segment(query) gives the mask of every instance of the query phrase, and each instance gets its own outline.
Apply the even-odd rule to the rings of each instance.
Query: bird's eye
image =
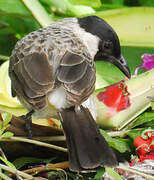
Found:
[[[105,49],[110,49],[112,45],[112,42],[110,41],[105,41],[104,44],[103,44]]]

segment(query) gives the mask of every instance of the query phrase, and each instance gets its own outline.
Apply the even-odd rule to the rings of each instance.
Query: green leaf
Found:
[[[19,169],[26,165],[30,164],[39,163],[45,163],[50,162],[56,158],[54,158],[44,159],[32,157],[21,157],[17,159],[13,162],[13,163],[17,169]]]
[[[33,17],[31,13],[25,6],[22,2],[21,0],[1,0],[0,3],[0,26],[3,28],[0,28],[0,34],[4,35],[20,33],[22,34],[22,36],[30,32],[39,28],[40,28],[39,24],[38,23]],[[5,43],[6,41],[7,43],[7,45],[3,46],[2,44],[2,48],[6,48],[8,46],[9,42],[8,40],[7,42],[5,38]],[[13,42],[18,40],[14,38],[12,35],[10,42],[13,39]],[[1,47],[0,48],[0,53],[3,54],[5,53],[1,53]],[[6,53],[4,54],[8,55],[8,53]],[[9,51],[11,50],[13,49],[9,49]],[[1,42],[0,45],[1,46]]]
[[[131,46],[122,46],[122,53],[126,60],[127,60],[128,64],[128,65],[130,68],[132,74],[134,74],[136,67],[142,64],[142,60],[141,57],[144,53],[153,54],[154,50],[154,48],[146,47],[146,44],[145,47],[133,46],[129,47]],[[138,71],[141,73],[145,72],[145,70],[141,69],[143,70]]]
[[[95,176],[94,175],[94,180],[100,180],[105,171],[105,168],[103,167],[101,167],[97,172]]]
[[[154,129],[154,120],[151,121],[143,124],[144,127],[150,127]]]
[[[151,6],[149,7],[154,6],[154,1],[152,0],[138,0],[140,4],[140,5],[145,6]]]
[[[39,22],[42,27],[45,27],[49,25],[52,21],[51,17],[49,15],[44,8],[40,3],[38,0],[34,0],[26,1],[28,0],[23,0],[24,3],[31,12],[36,20]]]
[[[13,169],[16,169],[16,167],[9,161],[5,159],[1,156],[0,155],[0,160],[2,160],[5,164]]]
[[[127,135],[133,139],[133,140],[137,137],[141,135],[141,134],[144,129],[142,128],[143,129],[135,130],[131,130]]]
[[[5,138],[9,138],[13,136],[14,134],[11,132],[8,131],[4,133],[0,136],[0,139]]]
[[[95,13],[95,11],[92,7],[88,6],[80,5],[74,5],[69,2],[69,0],[57,0],[59,1],[55,0],[41,0],[41,2],[46,4],[50,9],[57,13],[61,15],[70,16],[81,16],[89,14],[91,14]]]
[[[97,74],[96,79],[97,80],[96,89],[97,89],[101,87],[101,88],[105,86],[105,85],[109,85],[119,81],[125,78],[125,77],[121,71],[113,65],[109,63],[101,61],[96,61],[96,72],[97,70],[96,76]],[[99,83],[98,81],[99,79]]]
[[[101,0],[102,4],[108,4],[121,5],[124,3],[124,0],[115,0],[117,1],[113,0]]]
[[[0,14],[10,13],[12,14],[16,14],[28,16],[31,16],[31,14],[22,2],[21,0],[0,0]]]
[[[118,68],[111,64],[104,61],[96,61],[96,89],[102,88],[111,84],[118,82],[123,79],[125,79],[125,77],[124,75]],[[131,74],[134,74],[136,67],[142,64],[141,56],[146,52],[147,53],[151,54],[154,52],[154,48],[142,47],[134,47],[122,46],[122,53],[125,58],[127,61],[131,71]],[[141,73],[146,72],[143,70],[138,71]]]
[[[151,107],[154,112],[154,102],[151,102]]]
[[[154,120],[154,112],[146,112],[136,118],[135,122],[134,122],[130,128],[132,128],[142,125],[142,124],[150,122]]]
[[[99,0],[83,0],[85,1],[81,0],[76,1],[78,0],[69,0],[72,4],[77,5],[83,5],[93,7],[93,8],[97,8],[101,6],[101,1]]]
[[[1,55],[0,53],[0,60],[9,60],[9,57],[7,56]]]
[[[0,105],[0,110],[3,111],[10,113],[13,115],[17,116],[17,117],[27,113],[27,110],[23,107],[18,107],[14,108],[7,106]]]
[[[154,47],[153,34],[154,20],[153,22],[154,16],[154,8],[150,7],[135,7],[133,8],[125,8],[112,10],[102,11],[94,14],[106,20],[114,29],[117,33],[120,39],[122,45],[128,46],[127,45],[141,46]]]
[[[43,162],[47,164],[51,163],[51,162],[57,158],[53,157],[50,157],[52,158],[44,159],[43,158]]]
[[[7,27],[5,28],[0,29],[0,35],[3,34],[15,34],[19,33],[23,35],[22,36],[27,34],[28,33],[37,29],[41,27],[40,26],[36,20],[32,17],[28,18],[30,17],[24,17],[20,16],[18,17],[17,15],[17,17],[10,14],[6,14],[8,15],[2,15],[0,18],[0,20],[7,24]]]
[[[10,55],[13,48],[17,40],[13,38],[13,36],[12,35],[8,35],[8,36],[3,34],[2,36],[1,33],[1,28],[0,31],[0,54],[4,55],[8,55],[9,56]]]
[[[12,115],[8,113],[5,112],[1,113],[1,114],[3,121],[4,127],[8,125],[8,124],[11,120],[12,119]]]
[[[123,180],[123,178],[115,171],[111,168],[107,167],[106,166],[105,170],[108,174],[114,178],[114,180]]]
[[[101,134],[103,135],[105,139],[109,144],[111,147],[117,150],[122,153],[126,152],[126,151],[130,152],[131,150],[129,144],[130,146],[130,141],[127,139],[117,138],[113,138],[108,135],[107,134],[104,130],[100,129]]]
[[[130,138],[134,140],[136,137],[141,136],[141,134],[143,131],[149,129],[147,127],[145,128],[133,129],[128,132],[127,134]]]

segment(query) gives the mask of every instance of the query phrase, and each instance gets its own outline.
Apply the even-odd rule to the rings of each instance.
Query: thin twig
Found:
[[[33,176],[30,175],[16,169],[14,169],[8,166],[1,164],[0,163],[0,168],[12,173],[13,174],[17,175],[18,173],[18,175],[30,180],[33,179]]]
[[[108,135],[112,137],[125,137],[129,131],[130,130],[124,130],[120,131],[113,131],[107,132]]]
[[[58,169],[65,169],[69,167],[69,162],[67,161],[63,161],[65,162],[62,162],[54,164],[50,164],[46,166],[38,167],[25,170],[22,171],[29,174],[30,174],[38,172],[46,171]]]
[[[65,141],[66,140],[65,136],[49,136],[43,137],[44,136],[40,137],[36,137],[32,138],[35,140],[42,141],[50,142],[51,141]]]
[[[5,180],[14,180],[3,173],[0,172],[0,177]]]
[[[7,160],[7,159],[1,147],[0,148],[0,153],[2,157],[6,160]]]
[[[61,141],[66,141],[66,137],[64,136],[36,136],[38,137],[33,137],[33,140],[42,141],[48,142]],[[0,138],[0,142],[5,141],[3,142],[7,142],[16,141],[9,138],[2,138],[1,140]],[[21,137],[26,139],[28,137],[23,137],[25,136]]]
[[[0,55],[0,59],[5,60],[9,60],[9,56]]]
[[[116,167],[116,169],[120,169],[131,172],[132,173],[137,174],[150,180],[150,179],[153,180],[154,180],[154,176],[149,175],[138,171],[134,169],[120,166]]]
[[[16,137],[14,136],[12,137],[0,139],[0,141],[5,141],[9,140],[14,141],[24,142],[37,145],[40,146],[46,147],[60,151],[65,152],[69,151],[65,148],[51,144],[49,144],[44,142],[38,141],[31,139],[29,139],[21,137]]]

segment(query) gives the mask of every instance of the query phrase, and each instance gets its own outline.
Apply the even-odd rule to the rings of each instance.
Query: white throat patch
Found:
[[[88,50],[88,51],[91,55],[91,56],[93,59],[96,54],[98,50],[98,45],[100,40],[99,37],[96,36],[90,33],[85,31],[84,29],[79,26],[80,25],[76,23],[75,27],[74,28],[75,35],[76,33],[79,38],[80,36],[80,38],[86,46]]]

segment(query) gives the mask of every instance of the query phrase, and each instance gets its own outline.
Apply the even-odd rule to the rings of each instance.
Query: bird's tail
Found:
[[[118,165],[118,163],[116,157],[114,153],[104,138],[100,133],[96,123],[90,113],[88,109],[83,107],[84,106],[80,106],[80,108],[76,110],[72,108],[63,110],[60,114],[62,122],[63,129],[66,136],[66,140],[68,148],[69,159],[70,165],[70,169],[74,171],[81,171],[93,169],[97,168],[99,166],[113,166]]]

